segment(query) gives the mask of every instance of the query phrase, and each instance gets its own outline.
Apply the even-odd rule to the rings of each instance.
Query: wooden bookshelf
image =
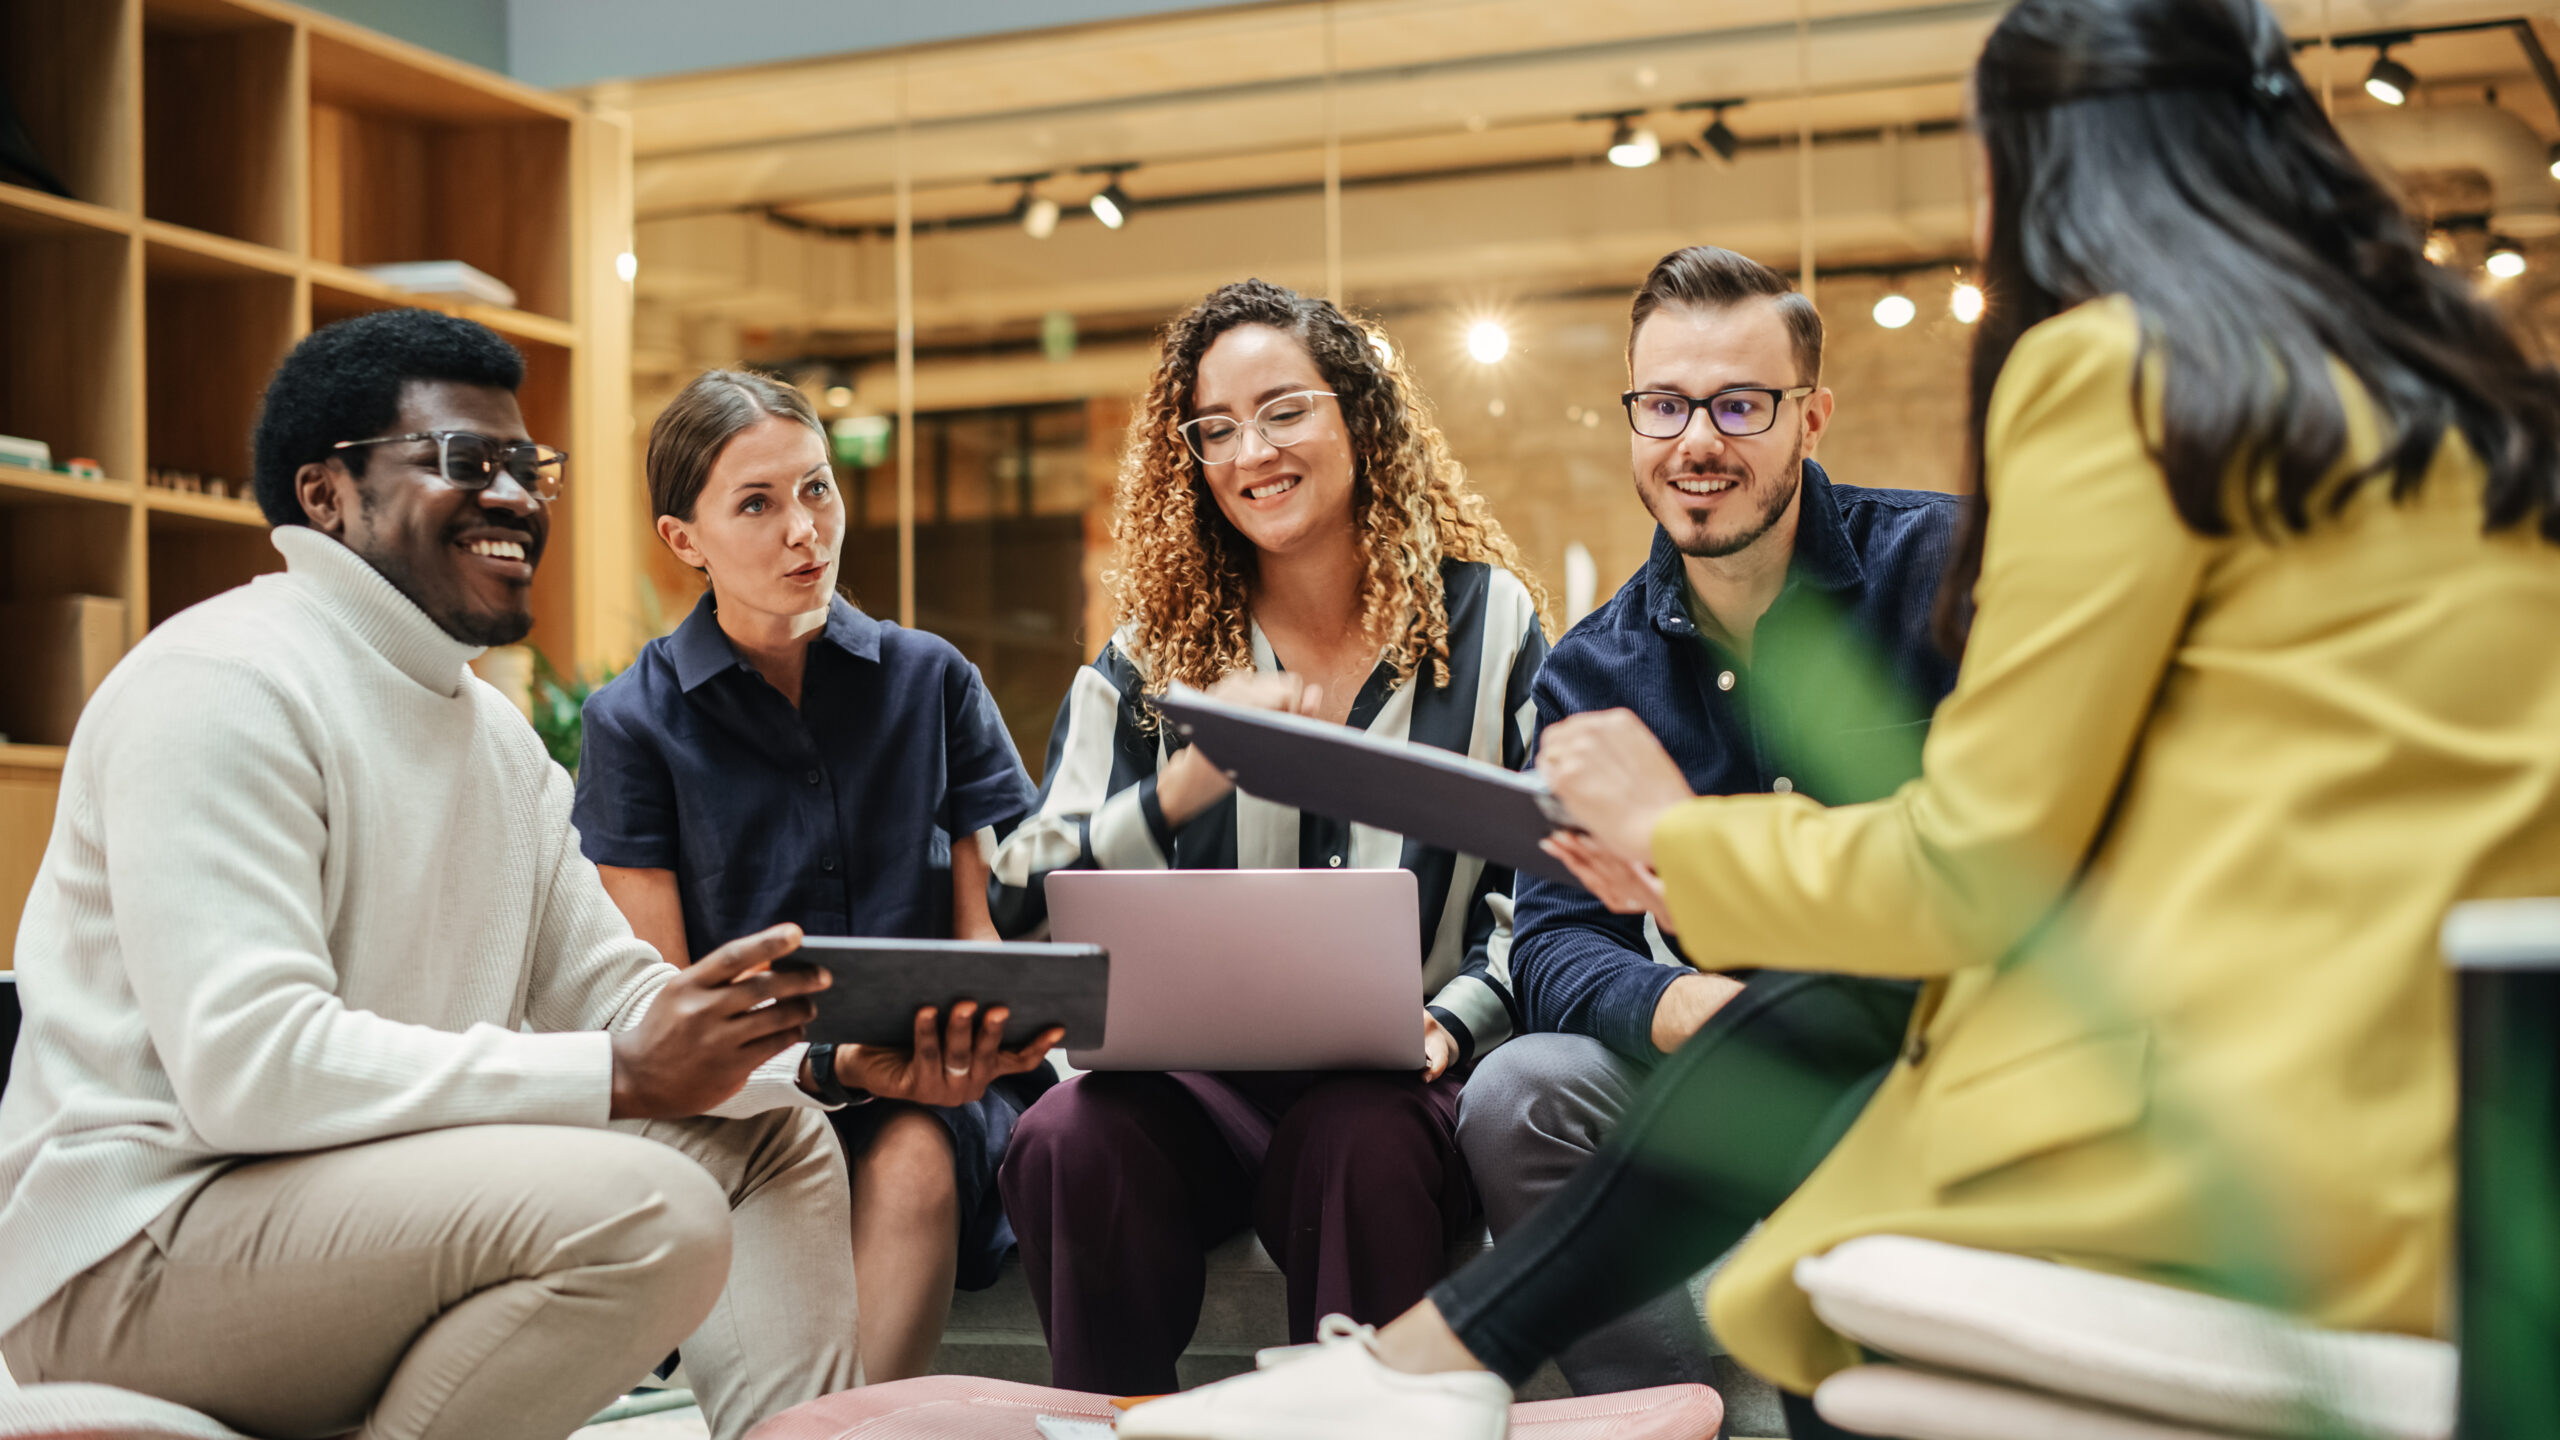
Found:
[[[255,408],[274,364],[311,328],[388,307],[423,304],[490,324],[527,355],[522,402],[532,433],[571,452],[571,492],[553,512],[553,537],[536,589],[536,642],[563,668],[626,659],[639,640],[629,619],[646,532],[629,443],[629,293],[612,264],[631,234],[628,131],[621,118],[278,0],[0,0],[0,69],[39,154],[73,193],[66,198],[0,181],[0,433],[47,441],[57,462],[94,460],[109,479],[85,479],[0,465],[0,601],[86,593],[124,602],[128,645],[174,613],[281,565],[248,487]],[[50,829],[65,753],[59,745],[0,742],[0,971],[9,968],[20,913]],[[373,263],[460,258],[517,289],[514,310],[406,295],[358,268]],[[228,496],[159,488],[142,482],[163,470],[229,481]]]

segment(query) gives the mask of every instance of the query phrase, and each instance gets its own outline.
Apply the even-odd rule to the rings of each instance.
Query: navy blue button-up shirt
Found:
[[[597,691],[586,704],[574,817],[585,855],[596,864],[675,871],[692,956],[771,924],[795,921],[811,934],[947,939],[953,931],[951,845],[1030,812],[1037,797],[976,667],[941,637],[873,619],[838,597],[821,636],[811,642],[797,710],[742,658],[719,627],[709,593],[676,632],[648,644],[631,668]]]
[[[1930,714],[1952,686],[1957,667],[1930,635],[1932,608],[1961,501],[1942,493],[1837,486],[1810,460],[1803,473],[1796,545],[1784,589],[1755,627],[1747,660],[1699,629],[1680,556],[1658,527],[1647,566],[1557,643],[1532,689],[1541,729],[1566,715],[1622,707],[1635,712],[1659,738],[1700,795],[1799,791],[1830,805],[1882,798],[1916,775]],[[1526,1030],[1586,1033],[1640,1064],[1657,1060],[1650,1023],[1661,994],[1687,967],[1655,962],[1676,957],[1676,946],[1657,946],[1643,917],[1611,914],[1579,886],[1522,875],[1518,881],[1510,975]]]

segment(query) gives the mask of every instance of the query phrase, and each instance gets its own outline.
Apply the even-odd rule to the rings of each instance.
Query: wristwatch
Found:
[[[861,1103],[873,1098],[868,1092],[858,1092],[842,1083],[835,1066],[835,1056],[838,1046],[832,1042],[812,1042],[805,1053],[810,1082],[804,1089],[829,1107],[842,1107]]]

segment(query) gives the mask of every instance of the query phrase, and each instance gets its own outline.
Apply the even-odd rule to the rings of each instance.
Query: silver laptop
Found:
[[[1111,974],[1104,1043],[1099,1049],[1068,1054],[1071,1065],[1090,1070],[1269,1070],[1334,1069],[1419,1070],[1424,1060],[1418,893],[1412,872],[1393,870],[1057,871],[1045,881],[1052,940],[1107,947]]]

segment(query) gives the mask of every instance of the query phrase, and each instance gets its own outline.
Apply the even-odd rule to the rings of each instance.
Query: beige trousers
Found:
[[[735,1440],[772,1412],[855,1384],[857,1347],[848,1186],[839,1145],[821,1115],[780,1109],[747,1119],[629,1123],[602,1130],[525,1126],[465,1127],[238,1165],[69,1284],[0,1341],[0,1355],[20,1383],[95,1381],[165,1398],[271,1440],[359,1434],[366,1440],[561,1440],[680,1346],[717,1440]]]

